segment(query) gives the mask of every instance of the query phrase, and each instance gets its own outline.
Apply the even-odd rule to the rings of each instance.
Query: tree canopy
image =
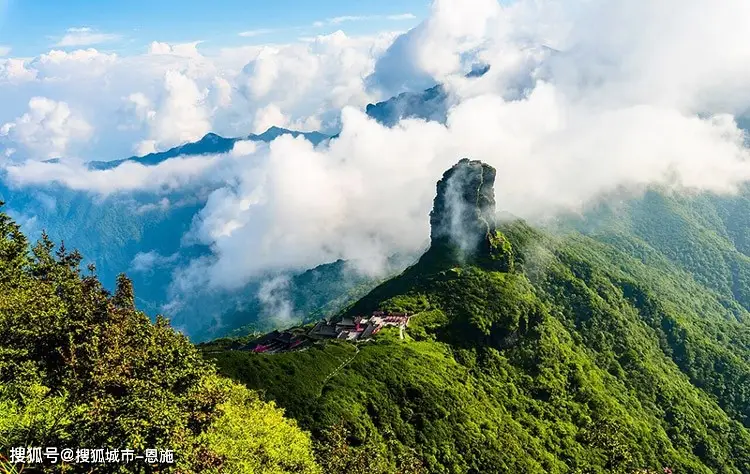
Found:
[[[56,247],[46,233],[32,248],[16,223],[7,215],[0,212],[0,452],[3,462],[0,472],[23,468],[9,464],[10,448],[32,446],[67,448],[169,449],[174,451],[175,464],[148,465],[144,463],[91,465],[73,464],[44,465],[44,472],[126,472],[317,473],[310,437],[271,403],[263,402],[257,394],[216,374],[214,367],[202,358],[188,339],[170,327],[168,320],[158,317],[154,323],[135,307],[133,285],[125,275],[119,275],[114,293],[110,294],[97,279],[93,265],[86,271],[80,270],[81,255],[62,244]]]

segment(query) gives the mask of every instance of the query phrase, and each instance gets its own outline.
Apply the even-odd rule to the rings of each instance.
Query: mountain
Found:
[[[366,114],[385,126],[394,126],[403,118],[417,118],[444,123],[447,117],[448,106],[447,102],[448,96],[443,85],[437,85],[420,93],[405,92],[387,100],[373,104],[368,104],[366,108]]]
[[[391,127],[397,124],[401,119],[414,118],[445,123],[450,103],[448,93],[444,85],[439,84],[423,91],[417,92],[405,92],[384,101],[367,105],[365,110],[367,115],[383,125]],[[477,64],[465,76],[470,79],[484,76],[490,69],[490,65]]]
[[[106,161],[93,161],[88,163],[89,168],[102,170],[114,168],[125,162],[133,162],[148,166],[160,163],[168,159],[180,156],[189,156],[228,153],[237,141],[248,140],[268,143],[281,136],[288,135],[295,137],[302,136],[316,146],[331,137],[316,131],[312,132],[299,132],[273,126],[261,134],[251,134],[247,137],[237,138],[226,138],[210,132],[198,141],[184,144],[163,152],[153,153],[138,157],[132,157],[120,160]]]
[[[55,184],[20,188],[13,188],[0,173],[0,200],[6,203],[6,211],[20,222],[24,230],[33,238],[39,238],[43,229],[55,239],[74,244],[97,268],[97,274],[106,287],[112,288],[119,271],[128,270],[138,291],[138,302],[141,308],[153,315],[164,311],[173,269],[193,259],[210,255],[210,249],[202,245],[182,246],[182,238],[189,230],[193,219],[203,207],[212,189],[193,189],[156,196],[148,193],[117,194],[103,198]],[[215,301],[202,301],[200,313],[194,306],[187,305],[180,313],[169,314],[182,329],[199,341],[240,330],[266,330],[279,319],[266,319],[264,305],[256,295],[263,281],[252,281],[234,295],[223,295]],[[323,286],[306,279],[321,292],[315,292],[295,283],[296,275],[283,275],[292,279],[290,300],[296,309],[294,317],[329,316],[375,285],[377,281],[338,271],[341,264],[333,263]],[[272,126],[263,133],[230,139],[210,132],[197,142],[187,143],[162,152],[110,161],[92,161],[87,164],[91,169],[108,170],[127,162],[153,166],[175,157],[227,153],[239,139],[268,142],[283,135],[302,136],[316,145],[337,137],[315,132],[299,132]],[[408,93],[368,107],[368,114],[390,126],[402,117],[420,117],[432,120],[445,120],[447,95],[441,85],[418,94]],[[477,66],[469,76],[478,77],[488,71],[488,66]],[[139,268],[136,262],[146,260],[158,263],[148,268]],[[404,265],[400,263],[393,268],[400,271]]]
[[[209,248],[200,245],[182,246],[182,238],[189,230],[193,219],[204,206],[211,189],[177,190],[166,195],[155,196],[148,193],[130,193],[101,197],[55,184],[14,189],[0,174],[0,200],[6,203],[5,210],[20,222],[25,232],[36,240],[44,229],[54,239],[73,245],[97,266],[97,274],[106,287],[113,288],[117,274],[122,271],[129,271],[137,290],[139,307],[153,315],[163,311],[163,306],[169,301],[167,292],[172,278],[172,270],[178,265],[211,253]],[[239,301],[216,302],[213,314],[205,314],[211,302],[204,301],[206,309],[192,313],[189,307],[178,313],[169,314],[180,327],[198,340],[222,335],[213,331],[229,331],[252,323],[260,317],[260,312],[249,313],[236,308],[240,307],[255,311],[262,306],[256,297],[259,282],[251,282],[239,295]],[[88,163],[92,169],[111,169],[125,162],[135,162],[150,166],[178,156],[225,153],[231,150],[238,138],[225,138],[215,134],[208,134],[197,142],[185,144],[163,152],[113,161]],[[316,145],[330,138],[319,132],[300,132],[272,127],[261,134],[248,136],[242,139],[269,142],[283,135],[302,136]],[[365,280],[355,278],[350,284],[332,285],[329,292],[321,295],[327,302],[339,298],[347,302],[346,295]],[[211,322],[225,312],[229,312],[225,320],[232,323],[232,315],[242,315],[237,324],[220,329],[210,327]],[[152,257],[158,264],[141,270],[134,265],[138,256]],[[303,308],[314,307],[299,297],[294,302]]]
[[[399,275],[386,281],[341,313],[340,319],[382,311],[412,313],[405,334],[386,328],[368,341],[353,344],[336,340],[315,344],[303,350],[268,355],[229,349],[227,343],[205,344],[199,348],[226,375],[266,394],[312,434],[321,452],[338,455],[319,458],[325,472],[556,473],[750,473],[750,315],[747,304],[748,190],[737,196],[683,195],[654,188],[641,197],[614,196],[580,216],[567,216],[546,227],[535,228],[520,220],[495,221],[492,168],[484,164],[463,159],[440,179],[431,218],[431,247],[417,262]]]

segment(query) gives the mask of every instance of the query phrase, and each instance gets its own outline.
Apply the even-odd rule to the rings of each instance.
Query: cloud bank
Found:
[[[117,40],[121,38],[120,35],[109,33],[98,32],[88,27],[74,27],[67,30],[66,34],[55,43],[55,46],[60,47],[72,47],[89,46]]]
[[[213,49],[204,51],[203,42],[169,43],[154,41],[139,55],[121,55],[102,51],[93,47],[58,49],[30,58],[0,58],[0,100],[3,104],[0,123],[8,123],[27,112],[28,102],[32,97],[41,97],[65,104],[84,115],[93,127],[91,138],[66,149],[67,153],[88,160],[103,160],[119,158],[146,151],[166,149],[178,144],[193,140],[210,131],[226,136],[245,136],[269,121],[264,118],[271,110],[282,123],[274,124],[311,130],[321,128],[333,131],[338,128],[340,108],[349,105],[361,107],[382,97],[366,90],[363,79],[374,70],[375,59],[392,41],[394,34],[389,32],[367,37],[351,37],[339,31],[328,35],[314,37],[302,42]],[[18,149],[19,145],[7,139],[0,145]]]
[[[104,194],[146,191],[156,194],[210,187],[205,205],[194,219],[186,240],[208,245],[212,253],[176,270],[173,289],[176,297],[207,289],[232,289],[268,275],[307,268],[341,258],[349,260],[362,272],[379,273],[389,255],[419,251],[429,236],[428,218],[437,179],[462,156],[482,160],[497,168],[496,197],[499,209],[532,219],[584,207],[586,203],[614,189],[655,184],[728,193],[750,178],[750,161],[746,133],[736,124],[750,109],[750,34],[743,19],[750,17],[750,3],[732,0],[722,10],[702,1],[593,0],[589,2],[518,1],[506,7],[493,0],[435,0],[430,17],[405,34],[353,39],[340,32],[304,43],[231,50],[209,59],[198,51],[153,46],[147,58],[117,58],[111,69],[146,62],[151,80],[132,79],[131,87],[111,86],[118,94],[120,115],[138,140],[154,149],[197,137],[208,130],[257,131],[273,123],[306,129],[336,126],[340,137],[315,147],[303,139],[282,136],[268,145],[238,144],[232,153],[215,157],[176,158],[150,168],[130,163],[108,171],[89,171],[64,163],[19,162],[8,168],[9,179],[23,187],[53,181],[78,189]],[[405,91],[417,91],[438,83],[444,84],[451,104],[445,123],[408,119],[391,128],[381,126],[362,112],[363,104]],[[24,120],[7,121],[5,136],[44,155],[43,147],[61,149],[61,142],[33,145],[37,132],[11,136]],[[21,65],[36,78],[47,77],[47,66],[39,59]],[[492,66],[482,78],[465,77],[476,63]],[[269,302],[282,285],[268,291]]]
[[[87,139],[91,135],[92,128],[84,119],[73,112],[65,102],[58,102],[42,97],[33,97],[28,104],[28,111],[21,116],[0,126],[0,137],[7,137],[15,143],[26,148],[32,158],[54,158],[64,155],[70,142]]]

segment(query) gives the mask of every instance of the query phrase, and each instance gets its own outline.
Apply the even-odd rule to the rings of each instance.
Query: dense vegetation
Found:
[[[119,464],[93,465],[79,464],[45,465],[44,472],[122,472],[212,472],[245,473],[320,472],[313,458],[311,439],[273,405],[261,400],[257,394],[216,374],[214,368],[203,360],[188,340],[172,329],[164,318],[152,323],[146,315],[136,310],[132,283],[123,274],[118,279],[114,295],[104,289],[90,266],[88,275],[79,270],[81,255],[62,246],[56,248],[46,235],[30,250],[26,237],[7,215],[0,213],[0,457],[0,472],[20,470],[23,466],[11,466],[8,461],[12,447],[103,448],[133,449],[140,453],[149,448],[174,450],[176,465]]]
[[[512,264],[500,269],[485,259],[460,265],[434,249],[403,274],[383,284],[348,309],[347,314],[360,314],[379,309],[415,311],[405,341],[387,333],[357,347],[337,342],[298,353],[263,355],[232,351],[206,352],[225,374],[263,392],[314,434],[319,460],[326,472],[553,473],[607,473],[661,472],[666,466],[676,473],[750,473],[750,315],[748,311],[748,221],[750,202],[745,197],[679,196],[654,191],[616,206],[601,206],[582,218],[564,220],[553,232],[537,230],[517,220],[501,226],[502,258],[512,254]]]
[[[80,271],[81,256],[43,238],[32,248],[11,219],[0,213],[0,455],[7,457],[12,446],[168,448],[176,450],[176,472],[476,473],[656,473],[668,467],[675,473],[750,473],[750,219],[750,192],[731,197],[700,195],[686,196],[651,190],[641,198],[600,205],[581,216],[564,219],[544,231],[517,220],[490,227],[481,257],[466,259],[449,246],[435,245],[413,266],[369,292],[345,311],[349,316],[379,309],[414,312],[404,340],[397,331],[382,330],[374,340],[356,345],[340,342],[316,345],[304,351],[270,355],[231,350],[239,345],[225,339],[200,346],[202,355],[162,317],[153,323],[137,309],[131,281],[121,275],[112,294],[102,287],[93,269]],[[335,289],[340,262],[299,275],[300,291],[315,309],[327,307],[326,293]],[[98,471],[156,472],[166,466],[108,465]],[[356,282],[331,303],[335,307],[367,286]],[[222,378],[207,360],[217,362],[221,373],[244,385]],[[0,458],[0,471],[14,469]],[[471,192],[466,201],[479,202]]]

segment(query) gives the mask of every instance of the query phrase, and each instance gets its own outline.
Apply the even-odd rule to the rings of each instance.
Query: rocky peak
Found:
[[[431,243],[433,247],[447,246],[459,250],[462,255],[472,255],[490,251],[492,238],[496,233],[494,187],[496,171],[493,167],[479,161],[474,161],[464,158],[446,172],[437,184],[437,194],[434,201],[434,206],[430,215],[431,231]]]

